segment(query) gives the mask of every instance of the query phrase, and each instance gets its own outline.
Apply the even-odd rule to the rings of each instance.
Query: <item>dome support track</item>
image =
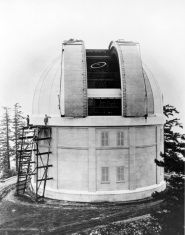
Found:
[[[47,126],[31,126],[27,127],[22,127],[22,136],[20,137],[21,141],[21,147],[19,151],[18,160],[18,172],[16,190],[17,195],[21,195],[28,194],[30,195],[30,190],[36,192],[33,194],[32,195],[36,201],[43,201],[45,194],[45,190],[47,181],[53,179],[52,177],[48,177],[48,169],[53,166],[49,162],[50,155],[52,152],[50,151],[51,137],[51,128]],[[47,150],[43,152],[39,152],[39,145],[41,142],[45,144]],[[35,182],[35,187],[32,186],[32,182]]]

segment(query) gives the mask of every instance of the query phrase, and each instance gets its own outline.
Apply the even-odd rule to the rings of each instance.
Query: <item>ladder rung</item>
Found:
[[[25,152],[20,155],[20,157],[30,157],[31,155],[31,151],[27,152]],[[20,150],[20,152],[21,152],[21,151]]]
[[[31,161],[31,156],[27,157],[24,157],[20,159],[19,158],[19,163],[26,161],[24,162],[28,161]]]
[[[46,165],[42,166],[38,166],[37,169],[43,168],[52,167],[54,165]]]
[[[24,133],[33,133],[34,131],[34,129],[25,129]]]
[[[18,176],[22,178],[24,177],[24,179],[27,175],[26,171],[25,173],[19,173]]]
[[[22,180],[17,182],[18,184],[21,183],[25,183],[26,181],[27,180]]]
[[[19,188],[21,189],[17,188],[17,192],[20,193],[22,192],[23,194],[25,191],[26,187],[22,187],[24,188]]]
[[[27,164],[31,161],[20,161],[21,164]]]
[[[30,173],[26,174],[30,176],[31,175],[36,175],[36,173]]]
[[[24,139],[33,139],[34,136],[23,136],[21,137],[18,138],[23,140]]]
[[[38,127],[31,124],[29,125],[29,129],[33,129]]]
[[[34,138],[29,138],[25,139],[23,143],[26,145],[31,145],[32,143],[32,139]]]
[[[21,191],[25,190],[26,187],[22,187],[24,188],[17,188],[17,191]]]
[[[26,187],[26,183],[19,185],[17,185],[17,189],[21,190],[22,189]]]
[[[40,179],[36,180],[39,181],[44,181],[53,179],[53,176],[52,178]]]
[[[46,152],[38,153],[35,155],[43,155],[53,153],[50,151]]]
[[[35,161],[19,161],[20,164],[24,164],[35,163]]]
[[[27,167],[25,167],[21,169],[20,172],[21,175],[27,174]],[[19,175],[19,174],[18,173],[18,175]]]
[[[31,158],[31,155],[27,156],[21,156],[21,160],[20,158],[19,162],[26,160],[24,161],[28,160],[27,161]]]
[[[26,178],[26,175],[24,175],[18,174],[19,179],[22,178]]]
[[[30,124],[28,128],[28,126],[26,126],[21,129],[28,130],[35,128],[36,127]]]
[[[36,151],[36,149],[24,149],[20,150],[17,151],[21,152],[27,152]]]
[[[29,174],[29,172],[27,172],[27,168],[23,168],[25,169],[21,169],[26,171],[22,171],[18,173],[18,176],[24,176],[25,174],[25,176]],[[31,173],[31,172],[30,171],[30,173]]]
[[[18,176],[20,174],[26,174],[27,172],[27,168],[21,168],[19,174],[18,172]]]
[[[25,159],[20,159],[19,162],[19,164],[23,164],[22,163],[24,164],[24,162],[30,162],[32,160],[28,158],[23,158]]]
[[[19,188],[21,189],[17,188],[16,191],[18,192],[19,191],[23,191],[23,193],[26,187],[23,188]]]
[[[20,189],[25,188],[26,184],[27,183],[22,183],[24,184],[19,184],[17,185],[17,189]]]
[[[19,184],[15,185],[18,187],[16,188],[21,187],[22,187],[26,185],[26,182],[21,183],[23,184]]]
[[[35,138],[36,141],[47,140],[47,139],[51,139],[51,137],[48,137],[38,138],[39,137]]]

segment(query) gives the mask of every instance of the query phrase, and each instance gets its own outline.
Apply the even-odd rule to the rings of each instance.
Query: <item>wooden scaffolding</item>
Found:
[[[45,196],[45,190],[47,181],[53,179],[52,177],[48,177],[48,169],[53,166],[49,162],[51,151],[51,127],[47,126],[31,126],[27,127],[22,127],[22,134],[20,138],[21,140],[21,144],[20,148],[18,152],[18,172],[16,190],[17,195],[21,195],[25,194],[31,190],[32,191],[36,201],[42,201]],[[40,151],[39,145],[44,142],[45,147],[46,151]]]

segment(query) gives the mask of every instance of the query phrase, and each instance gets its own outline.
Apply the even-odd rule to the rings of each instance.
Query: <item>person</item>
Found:
[[[29,121],[30,123],[29,115],[27,115],[26,119],[27,123],[27,127],[29,127]]]
[[[45,113],[44,121],[45,125],[47,125],[50,117],[46,114]]]

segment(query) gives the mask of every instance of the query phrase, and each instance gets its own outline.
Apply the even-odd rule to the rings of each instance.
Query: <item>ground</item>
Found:
[[[126,220],[131,218],[131,220],[139,216],[138,218],[147,217],[153,208],[155,210],[159,208],[162,201],[149,200],[126,204],[127,203],[73,203],[63,201],[49,200],[42,204],[35,203],[25,199],[25,198],[16,197],[14,194],[15,190],[10,186],[9,186],[7,195],[0,200],[0,235],[14,235],[25,234],[23,235],[48,234],[69,234],[85,232],[84,234],[89,234],[89,232],[99,226],[110,224],[110,223],[120,221],[124,222]]]

